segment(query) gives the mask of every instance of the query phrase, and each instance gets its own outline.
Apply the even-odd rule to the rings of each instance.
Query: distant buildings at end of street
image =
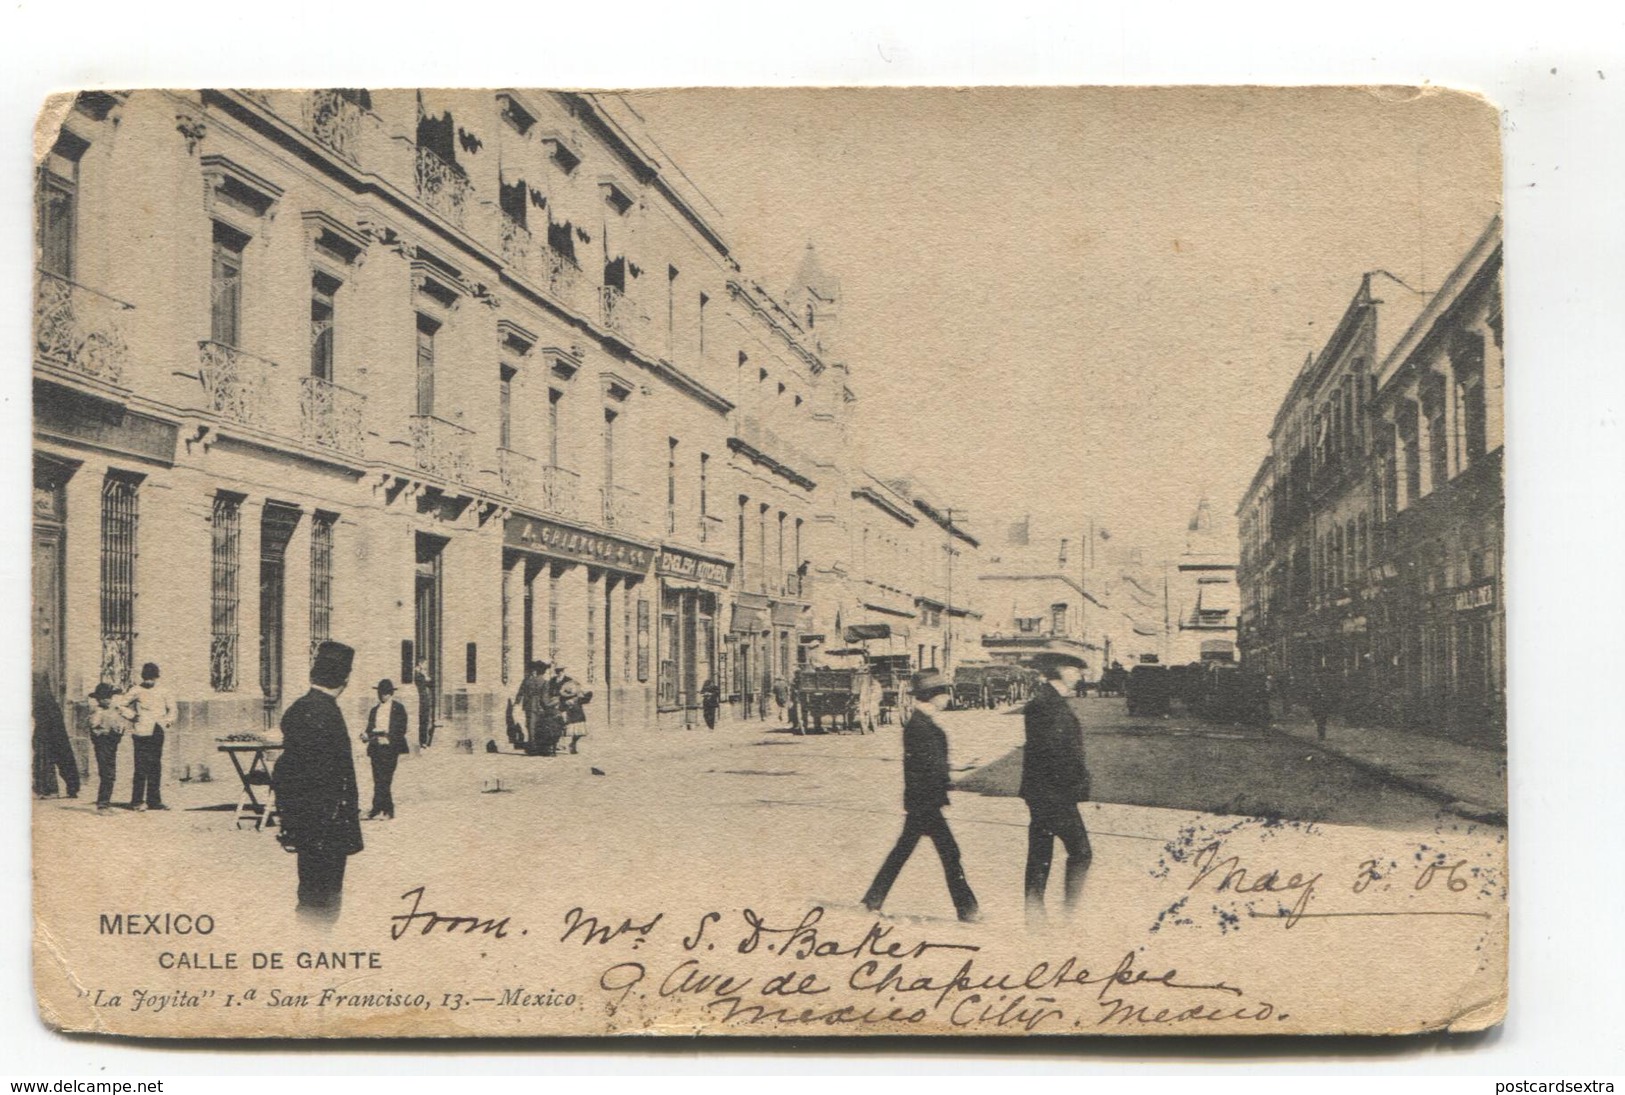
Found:
[[[1366,274],[1327,344],[1305,362],[1277,412],[1266,455],[1240,504],[1241,653],[1244,663],[1269,672],[1283,689],[1302,694],[1316,676],[1331,682],[1346,716],[1496,743],[1505,741],[1505,681],[1503,422],[1504,364],[1501,291],[1501,220],[1497,216],[1435,291],[1421,293],[1382,271]]]

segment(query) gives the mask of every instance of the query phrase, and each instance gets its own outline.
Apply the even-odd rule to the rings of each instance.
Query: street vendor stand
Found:
[[[234,811],[234,821],[239,829],[244,821],[252,821],[256,831],[275,824],[275,809],[272,796],[270,759],[272,754],[281,750],[283,745],[263,740],[222,740],[217,745],[218,750],[229,757],[239,778],[242,790]],[[263,789],[266,799],[262,803],[256,789]]]

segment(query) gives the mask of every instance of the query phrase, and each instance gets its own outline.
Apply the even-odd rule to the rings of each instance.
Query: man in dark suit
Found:
[[[1063,903],[1069,913],[1075,908],[1093,852],[1077,804],[1089,798],[1090,780],[1085,761],[1081,725],[1068,701],[1083,673],[1084,660],[1068,653],[1046,652],[1030,660],[1045,680],[1024,708],[1025,746],[1019,795],[1028,803],[1030,818],[1025,884],[1026,909],[1029,923],[1041,923],[1045,915],[1045,896],[1056,838],[1067,848]]]
[[[359,819],[358,792],[349,734],[337,700],[347,684],[354,655],[351,647],[329,640],[320,644],[310,675],[311,690],[288,707],[280,720],[285,749],[274,770],[273,781],[281,827],[280,841],[298,854],[298,912],[303,915],[330,922],[339,916],[347,857],[363,849]]]
[[[409,751],[407,739],[408,718],[404,705],[394,699],[394,685],[388,678],[379,681],[376,687],[378,702],[369,712],[367,725],[361,739],[366,746],[373,776],[373,796],[371,809],[365,820],[373,820],[381,816],[392,820],[394,816],[392,784],[399,757]]]
[[[914,710],[903,727],[905,820],[902,832],[862,900],[865,908],[878,912],[897,877],[923,835],[930,838],[936,846],[959,919],[965,921],[979,920],[978,904],[962,868],[960,851],[941,810],[949,803],[950,778],[946,735],[934,716],[950,706],[952,686],[939,671],[929,670],[915,674],[913,681]]]

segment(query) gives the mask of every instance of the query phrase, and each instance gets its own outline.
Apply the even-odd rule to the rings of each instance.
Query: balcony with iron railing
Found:
[[[127,319],[134,306],[67,279],[41,270],[37,275],[34,316],[36,362],[43,367],[118,387],[123,386],[125,369],[130,358],[126,334]]]
[[[498,461],[498,476],[501,492],[508,498],[523,502],[529,501],[534,487],[537,462],[533,457],[506,447],[499,447],[497,451]]]
[[[308,375],[300,378],[299,418],[300,436],[306,441],[357,458],[365,456],[364,413],[366,396],[319,377]]]
[[[536,253],[543,247],[537,243],[527,227],[505,211],[499,217],[501,247],[504,260],[526,279],[534,281],[540,280]]]
[[[600,316],[603,327],[630,345],[636,345],[646,336],[647,317],[623,290],[611,285],[600,286]]]
[[[467,209],[471,203],[472,185],[466,174],[460,167],[449,163],[431,149],[420,144],[416,149],[415,179],[418,198],[428,207],[459,228],[466,227]]]
[[[410,416],[409,429],[416,469],[458,485],[467,485],[471,472],[471,451],[473,431],[456,423],[431,415],[418,415]]]
[[[639,506],[640,493],[624,486],[600,487],[601,509],[601,522],[604,527],[635,535],[647,535],[649,531],[648,524]]]
[[[527,227],[505,212],[500,215],[501,244],[504,260],[526,280],[564,302],[573,304],[581,279],[580,267],[574,259],[558,250],[549,243],[536,238]]]
[[[199,341],[199,380],[204,392],[206,410],[230,421],[262,428],[274,428],[272,423],[276,401],[271,398],[271,390],[280,367],[274,361],[221,342]]]
[[[352,164],[359,164],[362,126],[367,112],[361,105],[338,89],[316,89],[306,93],[302,104],[303,120],[306,130],[322,144]]]
[[[580,476],[575,471],[556,465],[541,465],[541,495],[539,503],[544,512],[572,520],[580,520]]]

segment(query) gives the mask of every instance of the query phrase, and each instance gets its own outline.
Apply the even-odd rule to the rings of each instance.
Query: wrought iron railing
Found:
[[[308,441],[353,456],[364,455],[363,415],[365,403],[364,395],[315,376],[300,377],[300,394],[299,411],[301,436]]]
[[[637,507],[638,493],[628,488],[616,486],[600,488],[602,524],[606,527],[629,532],[642,532],[643,521]]]
[[[126,318],[134,306],[43,270],[38,271],[34,315],[37,360],[115,386],[121,385],[129,356],[125,330]]]
[[[625,339],[635,342],[641,337],[646,318],[624,291],[611,285],[600,286],[600,311],[603,327]]]
[[[319,141],[333,151],[352,163],[358,163],[364,109],[359,104],[335,89],[318,89],[307,93],[304,103],[304,119],[307,130]]]
[[[579,511],[579,474],[569,469],[554,465],[543,465],[541,469],[542,490],[541,505],[546,512],[571,519],[577,519]]]
[[[535,459],[527,455],[508,448],[498,448],[498,472],[502,493],[507,497],[521,500],[527,498],[531,491],[536,463]]]
[[[263,425],[268,409],[266,395],[276,366],[275,362],[219,342],[203,341],[199,343],[199,378],[205,393],[208,410],[239,423]]]
[[[574,302],[581,278],[581,269],[574,259],[550,246],[539,248],[542,259],[546,266],[547,288],[555,296],[567,302]]]
[[[416,186],[419,199],[430,208],[458,227],[464,227],[472,186],[466,174],[458,167],[448,163],[427,146],[419,145],[416,151]]]
[[[505,212],[500,215],[501,248],[504,260],[516,268],[527,278],[534,278],[537,272],[534,264],[535,254],[538,248],[528,228]]]
[[[453,483],[466,484],[470,475],[470,450],[473,431],[453,422],[430,415],[412,415],[410,421],[410,432],[416,466],[419,470]]]

